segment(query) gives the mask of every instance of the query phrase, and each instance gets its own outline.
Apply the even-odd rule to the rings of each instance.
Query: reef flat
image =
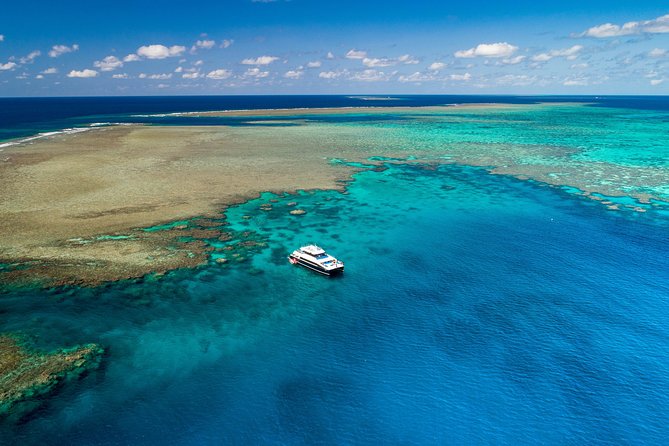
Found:
[[[300,190],[341,189],[357,169],[384,163],[458,164],[482,167],[493,173],[574,189],[573,193],[596,199],[613,211],[624,209],[640,212],[666,204],[669,198],[666,186],[669,169],[661,126],[653,125],[653,116],[565,103],[526,105],[472,105],[453,107],[376,107],[180,113],[150,117],[152,125],[109,126],[78,133],[56,135],[4,148],[0,165],[0,283],[37,283],[48,286],[68,284],[91,285],[206,263],[209,249],[202,241],[217,236],[226,207],[259,196],[261,192],[290,193]],[[208,224],[179,229],[174,225],[163,231],[143,231],[148,227],[195,218],[214,219]]]
[[[54,389],[58,383],[65,379],[77,377],[87,370],[98,366],[104,349],[95,344],[58,350],[50,353],[40,353],[27,348],[17,338],[7,335],[0,335],[0,416],[7,415],[16,404],[48,393]]]

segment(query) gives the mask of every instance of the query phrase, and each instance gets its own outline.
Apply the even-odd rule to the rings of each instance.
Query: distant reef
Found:
[[[91,344],[61,349],[51,352],[45,353],[37,351],[28,346],[19,336],[7,334],[0,334],[0,417],[9,415],[15,407],[22,412],[40,406],[40,398],[54,391],[58,385],[79,377],[82,373],[98,367],[104,352],[103,348],[96,344]]]

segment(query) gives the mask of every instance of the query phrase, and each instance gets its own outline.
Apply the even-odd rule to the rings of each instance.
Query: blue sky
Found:
[[[528,1],[384,1],[246,0],[177,2],[171,1],[14,1],[1,7],[0,30],[0,96],[231,94],[380,94],[391,93],[448,94],[669,94],[669,3],[658,1],[609,1],[567,0],[550,2]]]

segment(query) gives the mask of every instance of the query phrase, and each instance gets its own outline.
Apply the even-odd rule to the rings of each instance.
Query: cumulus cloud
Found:
[[[393,73],[389,74],[384,72],[373,69],[367,69],[360,72],[355,73],[349,78],[352,80],[368,82],[388,81],[392,77]]]
[[[157,44],[153,44],[151,45],[141,46],[137,51],[137,55],[143,57],[150,59],[164,59],[170,57],[180,56],[186,49],[184,46],[176,45],[169,47],[163,45]]]
[[[393,60],[385,58],[368,58],[366,57],[361,60],[364,66],[371,67],[385,67],[392,66],[397,64],[397,62]]]
[[[221,48],[227,48],[231,46],[234,42],[234,40],[230,39],[225,39],[221,42],[220,47]]]
[[[320,72],[319,74],[319,78],[326,79],[336,79],[340,77],[346,73],[345,71],[326,71],[324,72]]]
[[[191,72],[182,74],[182,78],[187,79],[197,79],[201,77],[202,76],[199,72],[195,71],[197,72]]]
[[[300,70],[291,70],[286,72],[283,76],[286,78],[291,79],[299,79],[303,76],[304,72]]]
[[[353,49],[352,49],[347,52],[347,53],[345,57],[349,59],[361,60],[367,57],[367,52],[365,51],[361,51]]]
[[[112,78],[117,79],[128,79],[129,77],[127,73],[124,73],[120,74],[116,74],[112,75]]]
[[[455,57],[460,58],[489,57],[509,57],[515,53],[519,48],[506,42],[496,42],[498,43],[484,44],[480,44],[472,48],[455,52]]]
[[[134,54],[129,54],[123,58],[123,62],[133,62],[140,61],[141,59],[138,55],[133,53]]]
[[[171,78],[172,77],[172,73],[153,74],[149,75],[144,73],[140,73],[138,77],[141,79],[162,80],[166,80]]]
[[[419,60],[408,54],[406,54],[397,58],[398,62],[402,63],[403,64],[418,64]]]
[[[41,74],[39,74],[34,77],[37,79],[44,79],[44,76]]]
[[[257,68],[249,68],[244,74],[245,77],[260,78],[264,78],[268,76],[269,76],[269,71],[263,71],[259,68],[255,67]]]
[[[429,65],[428,70],[437,71],[442,69],[447,66],[445,65],[447,64],[440,62],[433,62],[433,63]]]
[[[433,73],[427,73],[415,72],[409,75],[400,75],[397,80],[404,83],[413,82],[421,83],[419,82],[425,82],[437,80],[436,73],[432,72]],[[437,70],[432,70],[435,71]]]
[[[79,50],[79,45],[77,44],[73,44],[72,46],[60,45],[54,45],[48,54],[50,57],[55,58],[67,53],[74,52]]]
[[[566,86],[586,86],[589,84],[588,83],[587,79],[583,78],[568,78],[563,81],[563,85]]]
[[[408,55],[403,55],[397,58],[372,58],[366,57],[362,58],[362,64],[370,68],[386,67],[393,66],[400,64],[417,64],[418,60],[407,54]]]
[[[194,46],[197,48],[204,49],[210,49],[214,47],[215,45],[215,41],[213,40],[197,40]]]
[[[577,58],[579,53],[584,47],[580,45],[575,45],[569,48],[558,50],[552,50],[548,52],[538,54],[532,57],[533,62],[545,62],[557,57],[563,57],[569,60],[573,60]]]
[[[53,67],[47,69],[42,71],[41,74],[50,75],[50,74],[54,74],[58,73],[58,72],[57,68]]]
[[[322,63],[319,61],[315,61],[311,62],[308,62],[306,65],[307,68],[318,68],[322,66]]]
[[[651,79],[650,81],[650,85],[655,86],[662,84],[664,81],[664,79]]]
[[[642,21],[632,21],[619,25],[608,23],[592,27],[577,36],[578,37],[587,37],[602,38],[623,36],[635,34],[646,34],[669,33],[669,14],[654,19]]]
[[[326,57],[328,60],[332,60],[336,58],[335,57],[333,53],[332,52],[328,52],[326,56]]]
[[[206,75],[207,78],[217,80],[221,80],[226,79],[232,76],[232,72],[230,70],[224,69],[217,69],[210,72]]]
[[[39,57],[42,53],[38,50],[34,50],[26,56],[19,59],[21,64],[26,64],[31,63],[33,62],[35,58]]]
[[[655,48],[648,53],[648,54],[650,57],[657,58],[663,57],[667,55],[667,50],[665,49]]]
[[[94,62],[93,65],[97,68],[104,72],[108,71],[112,71],[123,66],[123,62],[116,57],[112,55],[104,58],[103,60]]]
[[[520,55],[510,58],[506,58],[501,60],[501,63],[505,65],[514,65],[520,63],[524,60],[525,60],[526,56]]]
[[[13,62],[8,62],[4,64],[0,63],[0,71],[5,71],[15,69],[13,68],[17,67],[17,64]]]
[[[0,35],[0,42],[3,42],[5,40],[5,36],[1,34]]]
[[[248,65],[268,65],[277,60],[279,60],[279,58],[274,56],[260,56],[256,58],[248,58],[241,61],[241,64]]]
[[[469,81],[472,77],[470,73],[466,72],[468,73],[460,74],[453,74],[449,75],[449,79],[451,80],[458,81]]]
[[[67,77],[72,78],[89,78],[96,77],[98,76],[98,72],[94,70],[88,69],[83,69],[85,70],[77,71],[79,70],[74,70],[70,71],[67,75]]]
[[[538,80],[536,76],[531,76],[524,74],[508,74],[495,79],[496,83],[500,85],[513,86],[528,86],[534,84]]]

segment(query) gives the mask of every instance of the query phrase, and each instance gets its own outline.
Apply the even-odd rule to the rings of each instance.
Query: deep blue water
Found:
[[[102,368],[64,387],[38,411],[21,420],[0,422],[0,444],[173,445],[230,444],[666,444],[669,432],[669,282],[667,224],[661,213],[635,214],[609,211],[594,201],[536,183],[488,173],[482,169],[453,165],[432,169],[400,165],[358,174],[346,193],[325,191],[277,197],[268,194],[227,211],[228,228],[265,240],[267,246],[246,262],[176,271],[163,277],[123,282],[92,289],[75,288],[7,293],[0,297],[0,332],[23,332],[43,349],[97,341],[109,349]],[[347,272],[339,279],[328,279],[288,264],[285,253],[308,241],[317,241],[346,262]],[[298,218],[289,214],[291,200],[308,213]],[[270,199],[278,199],[269,213],[258,208]]]

